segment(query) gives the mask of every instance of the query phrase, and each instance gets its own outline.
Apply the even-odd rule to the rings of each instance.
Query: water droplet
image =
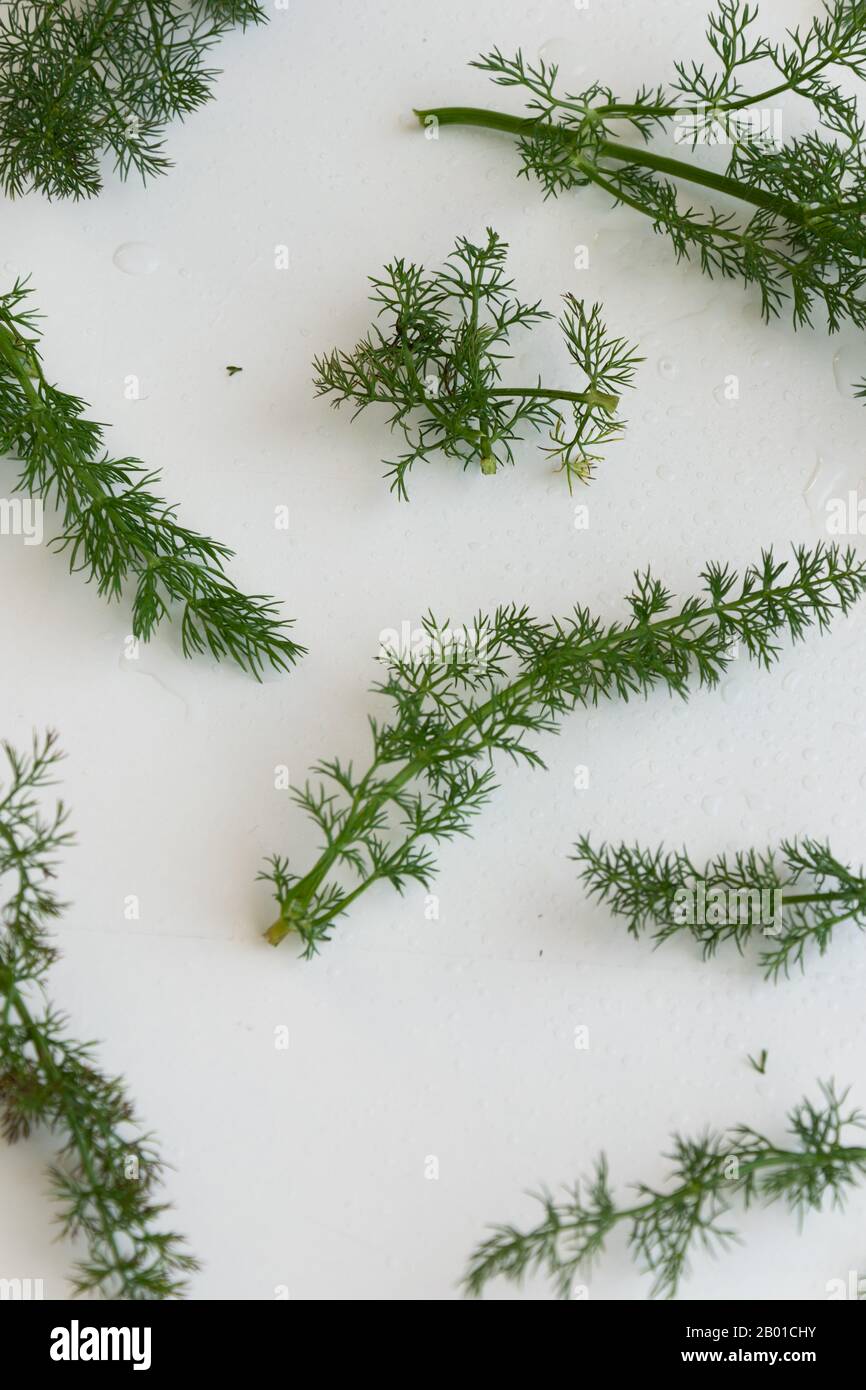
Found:
[[[704,813],[709,816],[714,816],[718,815],[722,805],[722,798],[716,795],[712,795],[704,798],[701,803],[701,808]]]
[[[159,263],[159,257],[156,249],[144,242],[127,242],[119,246],[115,251],[112,259],[115,266],[126,274],[133,275],[150,274],[157,270]]]
[[[677,476],[676,470],[669,464],[662,463],[657,467],[656,472],[659,479],[663,481],[674,481]]]
[[[837,389],[844,398],[853,399],[855,395],[855,384],[866,376],[866,353],[862,348],[849,345],[839,349],[833,356],[832,367]]]
[[[677,375],[678,369],[676,364],[671,358],[663,357],[658,360],[658,369],[659,375],[668,380],[673,380]]]
[[[802,493],[803,498],[813,515],[826,524],[827,504],[831,498],[844,496],[847,484],[844,471],[837,466],[830,464],[819,454],[813,469]]]
[[[782,688],[786,691],[791,692],[796,690],[801,683],[802,677],[802,673],[796,671],[792,671],[785,676],[782,682]]]
[[[722,700],[729,705],[733,705],[739,703],[741,696],[741,687],[737,685],[734,681],[729,681],[722,686],[721,691]]]

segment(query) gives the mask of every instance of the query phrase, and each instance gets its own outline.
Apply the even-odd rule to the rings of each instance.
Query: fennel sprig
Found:
[[[35,310],[22,307],[31,291],[19,280],[10,292],[0,296],[0,454],[15,458],[21,466],[15,489],[56,503],[64,528],[53,544],[67,553],[71,571],[81,571],[108,600],[120,599],[128,584],[134,584],[131,631],[144,642],[179,609],[182,648],[186,656],[208,652],[217,660],[227,657],[259,679],[266,667],[287,670],[305,651],[288,636],[292,623],[279,617],[277,602],[268,596],[243,594],[223,572],[233,552],[225,545],[179,524],[175,510],[151,490],[160,478],[134,458],[112,459],[103,448],[103,426],[85,417],[86,403],[51,384],[42,366]]]
[[[514,459],[512,445],[528,431],[548,430],[550,440],[544,450],[569,481],[587,481],[600,459],[600,448],[620,438],[624,424],[616,415],[621,391],[631,384],[639,358],[626,340],[608,334],[597,303],[590,308],[568,293],[559,323],[569,356],[581,373],[582,390],[544,386],[540,378],[534,383],[515,385],[502,383],[502,364],[510,360],[509,339],[515,328],[530,329],[553,316],[537,303],[525,304],[513,295],[513,282],[505,278],[506,244],[489,228],[485,244],[478,246],[461,237],[441,270],[432,272],[399,258],[385,267],[382,277],[371,277],[371,302],[377,306],[377,320],[351,352],[334,349],[314,359],[316,395],[330,395],[335,408],[349,401],[356,415],[373,404],[390,407],[389,428],[401,435],[406,450],[385,467],[392,491],[406,500],[408,473],[418,463],[439,454],[490,475]]]
[[[23,754],[3,743],[7,767],[5,785],[0,786],[0,876],[5,899],[0,907],[0,1126],[8,1142],[25,1139],[40,1126],[62,1137],[61,1149],[49,1172],[62,1235],[85,1241],[88,1254],[75,1265],[75,1294],[122,1299],[169,1299],[183,1296],[188,1275],[199,1267],[180,1237],[165,1226],[166,1205],[159,1198],[164,1168],[152,1136],[140,1130],[122,1081],[97,1070],[93,1045],[69,1038],[65,1019],[48,999],[46,977],[58,954],[49,931],[65,909],[54,890],[58,854],[72,841],[62,802],[47,817],[41,807],[42,792],[53,784],[60,756],[55,735],[49,732]]]
[[[768,552],[740,575],[729,565],[709,564],[703,572],[704,592],[675,605],[671,593],[648,572],[636,575],[628,620],[605,625],[586,608],[577,606],[568,617],[541,622],[514,605],[478,617],[468,634],[458,634],[429,616],[424,624],[429,640],[425,651],[381,653],[386,674],[373,688],[394,707],[388,723],[371,718],[372,758],[363,772],[333,757],[313,768],[319,780],[296,791],[295,799],[317,825],[324,844],[318,861],[297,875],[283,856],[274,856],[261,876],[272,884],[280,914],[265,935],[274,946],[294,933],[309,958],[329,936],[332,925],[363,892],[382,880],[401,892],[412,881],[428,887],[436,868],[430,845],[466,833],[495,788],[493,754],[501,753],[534,767],[544,766],[530,736],[556,731],[565,713],[610,698],[629,699],[662,687],[685,698],[693,680],[700,686],[714,687],[731,662],[734,642],[763,668],[772,665],[784,635],[798,641],[813,624],[824,630],[837,613],[845,613],[866,588],[866,563],[851,551],[821,544],[811,550],[797,548],[787,563]]]
[[[0,28],[0,186],[8,197],[34,190],[55,198],[96,196],[102,188],[102,157],[108,152],[121,179],[135,171],[144,182],[171,167],[164,150],[164,129],[171,120],[185,116],[209,100],[217,71],[208,65],[211,49],[229,29],[263,22],[267,13],[258,0],[84,0],[78,5],[67,0],[14,0],[4,8]]]
[[[538,178],[547,197],[594,183],[616,201],[648,218],[656,232],[669,238],[678,260],[696,260],[705,275],[736,279],[758,289],[765,319],[790,308],[795,327],[811,323],[816,303],[823,309],[831,332],[845,321],[866,325],[863,285],[866,280],[866,163],[856,99],[843,93],[832,74],[840,70],[860,80],[866,77],[866,4],[861,0],[828,0],[808,27],[789,30],[784,43],[776,43],[756,33],[757,6],[746,0],[722,0],[708,21],[707,37],[716,65],[678,61],[670,84],[642,88],[628,101],[597,81],[580,92],[562,87],[556,65],[529,62],[520,51],[510,58],[496,48],[473,63],[501,86],[518,88],[526,95],[528,116],[470,107],[433,107],[416,112],[423,125],[475,125],[515,136],[521,159],[520,174]],[[780,143],[765,120],[787,93],[810,103],[818,128]],[[688,186],[736,200],[743,211],[699,210],[681,199],[679,190]],[[731,150],[725,173],[717,173],[694,156],[698,145],[723,144]],[[675,158],[650,146],[653,137],[672,132],[690,158]],[[610,125],[624,123],[640,143],[624,143],[613,136]],[[754,71],[769,73],[765,82],[751,80]]]
[[[496,1226],[471,1257],[463,1286],[470,1295],[477,1295],[497,1276],[517,1282],[538,1271],[550,1278],[560,1298],[570,1297],[576,1278],[587,1272],[604,1250],[609,1235],[620,1225],[627,1230],[629,1250],[642,1271],[653,1276],[652,1296],[675,1297],[695,1247],[721,1251],[739,1238],[725,1221],[736,1199],[745,1207],[782,1201],[800,1219],[825,1203],[842,1208],[849,1190],[866,1177],[866,1145],[846,1143],[848,1132],[866,1129],[866,1115],[845,1107],[847,1093],[837,1094],[832,1083],[821,1085],[818,1103],[805,1099],[787,1115],[791,1145],[767,1137],[745,1124],[720,1134],[708,1130],[693,1139],[675,1133],[669,1154],[671,1190],[660,1191],[643,1183],[636,1184],[637,1201],[619,1207],[610,1185],[607,1161],[602,1154],[590,1179],[567,1190],[559,1202],[545,1189],[538,1196],[543,1208],[542,1220],[526,1232],[510,1225]]]
[[[809,947],[822,955],[828,950],[835,928],[848,921],[862,931],[866,926],[866,876],[835,858],[828,845],[807,837],[782,842],[778,852],[749,849],[730,856],[721,853],[700,869],[685,850],[669,852],[625,845],[594,847],[587,837],[580,838],[574,855],[589,893],[609,905],[614,914],[625,919],[628,931],[636,938],[654,926],[653,939],[658,944],[687,933],[700,945],[705,960],[713,957],[721,944],[730,940],[741,953],[755,936],[764,944],[758,960],[767,979],[777,980],[798,966],[804,970]]]

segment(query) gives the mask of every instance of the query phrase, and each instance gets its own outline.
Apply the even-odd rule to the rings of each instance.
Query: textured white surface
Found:
[[[866,611],[786,654],[770,676],[740,661],[719,693],[575,716],[543,748],[547,773],[502,769],[502,787],[476,833],[441,854],[439,922],[425,921],[423,893],[369,893],[312,965],[261,942],[271,903],[254,874],[271,850],[305,864],[314,846],[306,820],[273,785],[275,764],[299,779],[319,755],[365,758],[377,634],[432,607],[456,621],[512,598],[547,616],[580,601],[617,616],[634,568],[650,563],[682,595],[710,557],[747,563],[766,545],[823,538],[825,499],[863,484],[863,409],[836,388],[834,353],[859,366],[856,338],[761,324],[753,296],[674,265],[666,243],[593,190],[544,204],[536,187],[518,180],[507,139],[452,129],[427,142],[410,120],[413,104],[510,104],[464,61],[491,44],[550,54],[626,91],[668,75],[672,58],[701,55],[704,6],[684,0],[592,0],[586,12],[563,0],[292,2],[264,29],[223,43],[217,100],[169,135],[175,170],[145,190],[113,179],[92,205],[47,204],[34,197],[4,208],[3,277],[32,271],[49,373],[112,424],[111,445],[159,467],[187,522],[235,546],[237,581],[281,596],[311,654],[293,674],[259,686],[230,669],[184,662],[167,634],[131,662],[123,658],[128,612],[107,607],[44,548],[0,543],[0,733],[16,741],[54,724],[68,753],[64,789],[80,839],[62,875],[68,913],[54,991],[81,1034],[103,1038],[105,1065],[122,1071],[172,1163],[176,1223],[205,1262],[194,1296],[267,1300],[281,1284],[296,1298],[448,1299],[485,1222],[533,1217],[526,1187],[574,1179],[604,1146],[616,1181],[662,1182],[668,1132],[746,1121],[777,1134],[785,1110],[821,1077],[836,1076],[865,1105],[864,942],[842,931],[828,958],[776,989],[730,952],[704,967],[686,945],[653,954],[585,900],[567,856],[577,834],[688,844],[696,855],[802,832],[829,837],[840,857],[864,857]],[[573,529],[573,499],[530,443],[515,469],[491,480],[440,465],[415,474],[410,506],[393,501],[379,475],[385,436],[373,411],[354,425],[311,397],[312,352],[355,341],[368,322],[364,278],[396,253],[436,264],[458,235],[492,224],[507,238],[518,289],[553,306],[564,290],[604,300],[610,325],[641,342],[646,358],[629,411],[632,427],[588,492],[590,530]],[[745,1246],[717,1261],[699,1255],[684,1293],[697,1298],[816,1298],[865,1259],[863,1194],[842,1214],[811,1216],[802,1235],[782,1209],[744,1216]],[[70,1250],[53,1242],[42,1164],[47,1144],[0,1150],[0,1274],[45,1278],[47,1296],[63,1297]],[[648,1287],[616,1243],[591,1281],[592,1298],[642,1298]],[[128,242],[148,244],[160,260],[152,274],[123,274],[112,258]],[[812,0],[772,0],[763,17],[774,30],[812,15]],[[563,367],[555,328],[535,332],[542,360]],[[548,1298],[543,1282],[492,1297]],[[765,1078],[745,1063],[762,1046],[771,1054]],[[729,373],[741,380],[737,403],[718,401]],[[272,524],[279,503],[292,509],[289,537]],[[124,920],[126,895],[140,896],[141,921]],[[590,766],[590,790],[572,788],[577,763]],[[590,269],[573,269],[577,244],[590,246]],[[279,243],[290,247],[290,270],[272,268]],[[140,376],[141,399],[123,398],[127,375]],[[274,1050],[276,1026],[289,1027],[289,1051]],[[574,1049],[576,1026],[590,1028],[589,1051]],[[425,1179],[426,1156],[439,1157],[439,1181]]]

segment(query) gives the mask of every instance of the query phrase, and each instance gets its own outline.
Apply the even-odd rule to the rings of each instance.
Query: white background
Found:
[[[520,105],[464,64],[485,46],[547,55],[573,77],[607,80],[624,94],[669,76],[674,57],[705,57],[703,4],[596,0],[582,13],[568,0],[292,3],[264,28],[222,43],[217,99],[168,135],[174,170],[144,190],[108,175],[98,202],[49,204],[34,196],[3,208],[2,283],[32,272],[49,374],[111,424],[110,446],[159,468],[184,521],[235,546],[234,578],[250,590],[280,595],[310,656],[291,674],[259,685],[231,668],[184,661],[168,628],[134,662],[124,658],[129,611],[107,605],[46,548],[0,543],[0,732],[20,744],[34,727],[57,726],[68,754],[63,783],[80,841],[63,866],[62,892],[71,902],[52,985],[77,1034],[104,1039],[104,1065],[121,1072],[171,1163],[176,1222],[204,1263],[193,1296],[268,1300],[280,1284],[296,1299],[449,1299],[487,1221],[534,1219],[526,1188],[574,1180],[604,1147],[621,1194],[633,1179],[662,1184],[667,1135],[745,1121],[781,1138],[787,1108],[831,1075],[866,1106],[863,939],[848,928],[804,976],[774,987],[731,951],[705,966],[686,942],[655,953],[585,899],[568,856],[577,835],[683,844],[699,855],[801,833],[830,837],[836,854],[860,862],[864,847],[866,611],[786,652],[770,676],[739,660],[719,692],[574,715],[542,748],[548,772],[502,768],[502,788],[469,839],[441,853],[439,922],[425,920],[423,892],[376,889],[359,902],[312,965],[261,941],[274,909],[256,874],[266,854],[283,851],[302,869],[316,848],[312,829],[273,779],[280,763],[299,781],[318,756],[365,757],[378,634],[432,608],[455,621],[514,598],[546,617],[583,600],[607,617],[621,616],[633,569],[650,563],[683,596],[707,559],[749,562],[767,545],[825,538],[825,501],[864,483],[863,412],[844,384],[866,364],[856,333],[793,332],[786,321],[762,325],[754,296],[680,266],[640,218],[590,189],[544,204],[537,186],[515,179],[516,155],[505,136],[450,129],[428,142],[412,123],[413,104]],[[354,343],[368,324],[365,278],[395,254],[438,264],[459,233],[477,235],[489,223],[508,240],[518,290],[555,308],[563,290],[604,300],[609,325],[640,342],[646,359],[629,405],[630,429],[587,492],[574,499],[531,441],[514,469],[490,479],[439,461],[414,474],[409,506],[390,497],[379,464],[391,446],[373,410],[355,424],[312,398],[310,360],[315,350]],[[746,1243],[717,1261],[699,1253],[683,1293],[696,1298],[815,1298],[866,1260],[866,1194],[847,1210],[810,1216],[802,1234],[783,1208],[736,1215]],[[44,1278],[47,1297],[63,1297],[73,1252],[54,1240],[44,1174],[48,1140],[0,1150],[0,1275]],[[591,1298],[644,1298],[649,1286],[616,1240],[590,1281]],[[551,324],[518,346],[521,373],[563,377],[568,361]],[[160,261],[152,274],[123,274],[112,258],[128,242],[148,244]],[[763,5],[767,29],[812,16],[811,0]],[[490,1297],[550,1298],[545,1281],[492,1289]],[[589,503],[589,531],[574,529],[574,502]],[[290,535],[273,527],[278,504],[291,507]],[[591,789],[574,790],[575,765],[589,765]],[[276,245],[290,247],[290,270],[274,269]],[[123,917],[128,894],[140,897],[140,921]],[[140,377],[141,399],[124,399],[128,375]],[[739,377],[739,401],[721,395],[728,375]],[[745,1059],[768,1048],[764,1078]],[[573,267],[578,245],[590,248],[589,270]],[[277,1026],[289,1027],[289,1051],[274,1048]],[[428,1155],[439,1158],[439,1181],[424,1178]],[[590,1049],[575,1050],[577,1026],[589,1028]]]

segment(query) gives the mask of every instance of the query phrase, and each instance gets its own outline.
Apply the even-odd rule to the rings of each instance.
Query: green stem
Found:
[[[401,355],[408,375],[422,403],[432,416],[443,428],[447,430],[449,422],[444,414],[435,403],[428,397],[418,372],[413,355],[402,333],[399,336]],[[474,448],[478,447],[480,443],[480,436],[477,432],[467,428],[462,428],[456,431],[462,438]]]
[[[672,178],[690,182],[730,197],[745,201],[765,210],[785,216],[788,220],[803,222],[805,218],[804,210],[797,206],[764,191],[742,183],[725,175],[715,173],[698,165],[654,153],[648,149],[605,140],[596,147],[597,157],[608,158],[624,164],[636,164]]]
[[[616,411],[620,399],[617,395],[600,392],[594,389],[583,392],[576,392],[552,388],[535,388],[503,387],[489,390],[488,395],[498,397],[521,397],[553,400],[566,400],[589,406],[598,406],[609,412]]]
[[[630,197],[588,160],[580,159],[580,166],[591,180],[599,187],[605,190],[618,203],[631,208],[636,212],[655,221],[655,214],[651,209]],[[789,276],[794,277],[801,272],[814,257],[814,252],[798,261],[766,243],[763,247],[763,253],[776,261]],[[706,224],[697,224],[695,231],[710,232],[717,239],[740,245],[747,248],[753,245],[753,239],[728,227],[715,225],[711,228]]]
[[[729,1180],[735,1186],[739,1185],[745,1175],[765,1168],[789,1165],[801,1167],[824,1169],[830,1163],[849,1164],[866,1163],[866,1148],[856,1147],[840,1147],[832,1152],[807,1152],[778,1150],[742,1159],[738,1154],[724,1153],[723,1160],[728,1164],[733,1157],[738,1162],[737,1177]],[[692,1182],[683,1184],[669,1193],[654,1193],[648,1201],[633,1207],[615,1211],[612,1223],[624,1220],[639,1219],[660,1206],[708,1190]]]
[[[699,185],[783,217],[792,223],[810,230],[814,229],[815,209],[808,209],[750,185],[690,163],[654,153],[648,149],[605,140],[591,146],[595,157],[611,159],[621,164],[637,164],[666,176]],[[518,136],[543,133],[573,144],[578,155],[582,153],[576,133],[559,125],[482,108],[466,107],[441,107],[414,111],[422,125],[432,118],[440,125],[462,125],[490,129]]]
[[[845,901],[853,897],[858,903],[863,901],[863,893],[837,891],[839,892],[820,892],[809,894],[799,894],[791,895],[782,887],[783,898],[784,904],[805,904],[821,902],[835,902],[840,900]]]

